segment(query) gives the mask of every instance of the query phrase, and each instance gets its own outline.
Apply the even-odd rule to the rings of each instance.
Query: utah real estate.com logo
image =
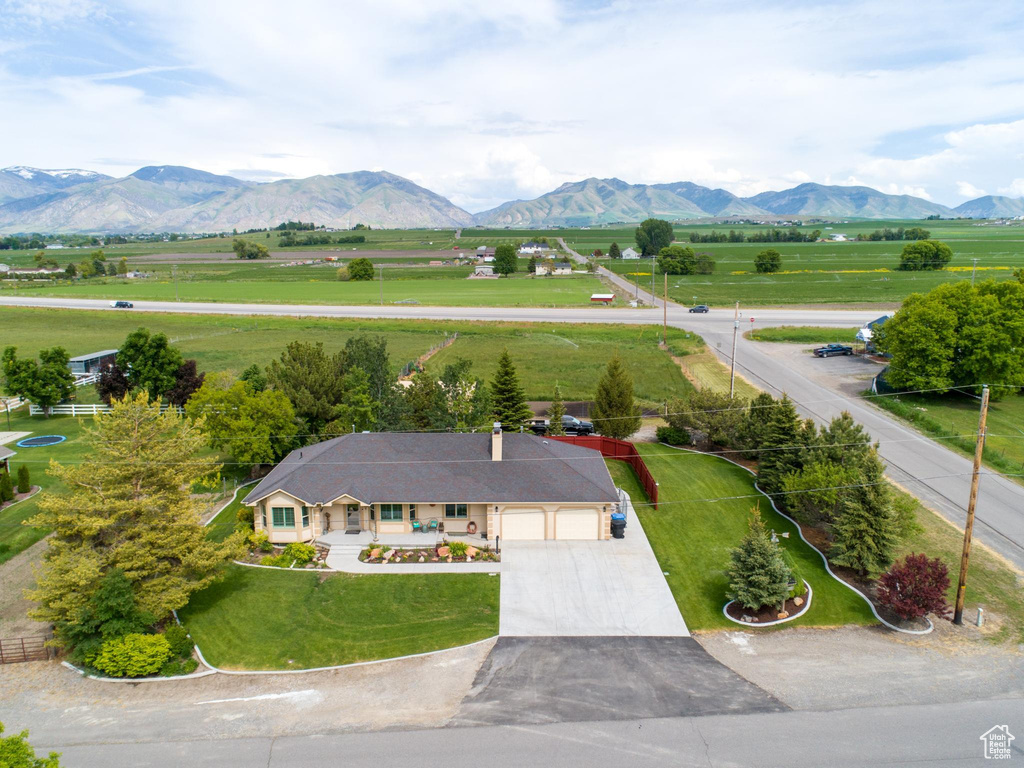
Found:
[[[984,742],[984,759],[1006,760],[1011,758],[1011,743],[1015,738],[1009,731],[1007,725],[998,725],[993,727],[979,737]]]

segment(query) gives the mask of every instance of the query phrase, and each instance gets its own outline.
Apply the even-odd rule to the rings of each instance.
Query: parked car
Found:
[[[133,308],[133,303],[128,301],[118,300],[110,303],[111,308]]]
[[[594,433],[594,426],[592,422],[581,420],[569,415],[562,416],[562,427],[564,432],[568,435],[589,435]],[[543,435],[547,433],[550,425],[549,419],[533,419],[528,426],[536,435]]]
[[[689,308],[689,313],[709,313],[709,305],[703,304]]]
[[[853,354],[853,347],[843,345],[836,343],[832,343],[825,346],[814,349],[813,354],[818,357],[824,358],[832,356],[845,355],[849,356]]]

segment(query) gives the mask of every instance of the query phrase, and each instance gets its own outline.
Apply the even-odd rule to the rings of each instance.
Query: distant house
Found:
[[[636,250],[631,247],[627,247],[621,251],[621,259],[640,259],[640,254]]]
[[[104,368],[114,363],[118,352],[118,349],[110,349],[83,355],[76,356],[69,359],[69,368],[72,374],[76,376],[86,376],[91,374],[98,373]]]
[[[54,250],[63,249],[66,247],[60,243],[52,243],[54,244],[49,244],[45,246],[45,250]]]
[[[848,239],[845,234],[837,233],[833,233],[829,235],[829,240],[835,242],[846,242]]]
[[[0,445],[0,466],[5,472],[10,473],[9,458],[17,454],[16,452],[4,446]]]
[[[476,254],[478,258],[494,257],[496,252],[495,247],[483,246],[479,246],[476,250]]]
[[[489,264],[494,262],[496,257],[492,255],[488,255],[488,256],[483,257],[483,262]]]
[[[558,262],[554,264],[552,272],[553,275],[571,275],[573,270],[571,262]]]
[[[547,246],[541,243],[530,241],[531,242],[522,243],[519,248],[518,253],[522,255],[534,255],[539,254],[548,249]]]
[[[474,278],[494,278],[498,277],[492,266],[484,265],[478,265],[474,267],[474,271],[471,277]]]
[[[544,276],[550,274],[550,270],[548,264],[542,264],[538,263],[535,267],[535,271],[534,272],[535,276]]]
[[[428,266],[434,267],[435,266],[442,266],[442,261],[438,260],[431,260],[428,264]]]
[[[857,333],[855,338],[865,344],[865,350],[869,353],[874,353],[876,350],[874,342],[878,329],[888,321],[894,315],[887,314],[865,324]]]

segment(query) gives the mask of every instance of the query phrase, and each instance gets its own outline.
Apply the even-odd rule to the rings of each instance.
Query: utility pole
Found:
[[[973,264],[972,271],[971,285],[973,286],[975,281],[975,275],[977,266],[978,258],[973,258],[972,260]]]
[[[176,275],[177,270],[177,266],[176,264],[172,266],[172,270],[175,286],[175,299],[177,303],[179,301],[178,292],[177,273]]]
[[[734,398],[735,388],[735,370],[737,346],[739,322],[739,302],[737,301],[735,306],[734,321],[734,328],[731,359],[730,386],[730,399]]]
[[[379,281],[380,289],[380,305],[383,306],[383,264],[380,264],[380,277]]]
[[[664,276],[663,311],[663,344],[667,347],[667,272]]]
[[[953,624],[962,625],[966,583],[975,513],[980,477],[980,469],[986,433],[986,425],[989,400],[989,387],[984,385],[982,395],[981,408],[973,467],[973,472],[968,505],[958,585],[955,604]]]

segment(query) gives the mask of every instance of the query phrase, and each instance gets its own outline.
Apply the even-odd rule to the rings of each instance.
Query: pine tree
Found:
[[[14,499],[14,487],[9,472],[4,471],[0,473],[0,503],[11,501]]]
[[[556,383],[554,398],[549,409],[548,414],[549,427],[547,433],[553,436],[561,436],[565,435],[562,419],[566,412],[559,386]]]
[[[772,542],[757,508],[753,508],[748,530],[739,547],[732,551],[729,572],[729,589],[727,596],[747,609],[758,610],[765,606],[782,605],[789,595],[792,572],[786,563],[778,544]]]
[[[767,436],[769,424],[777,402],[771,395],[765,392],[761,392],[752,399],[739,430],[739,442],[745,450],[745,457],[756,460],[759,456],[758,450],[762,447]]]
[[[619,439],[626,439],[641,427],[641,412],[634,400],[634,390],[632,378],[617,352],[609,361],[606,370],[599,381],[592,414],[597,432],[602,435]]]
[[[608,252],[608,257],[612,259],[621,259],[621,251],[619,246],[617,242],[613,242],[610,246]]]
[[[504,430],[518,431],[523,424],[533,416],[532,412],[526,402],[524,391],[519,383],[517,372],[507,349],[503,349],[495,376],[491,383],[491,396],[494,420],[501,423]]]
[[[757,483],[761,490],[770,495],[782,491],[784,475],[799,471],[802,466],[799,447],[802,443],[803,425],[791,400],[785,395],[771,410],[771,415],[765,428],[762,445],[759,446]]]
[[[858,487],[848,489],[833,527],[833,542],[828,554],[829,560],[835,564],[856,569],[861,576],[867,576],[869,572],[884,571],[892,564],[895,550],[898,543],[897,525],[892,506],[891,495],[883,475],[883,466],[873,450],[865,465]]]
[[[241,543],[241,533],[220,544],[210,540],[199,520],[199,511],[189,491],[192,484],[219,471],[219,466],[203,455],[206,441],[201,417],[195,423],[170,410],[161,415],[159,401],[150,402],[146,391],[112,405],[112,411],[95,419],[95,427],[85,429],[86,459],[80,464],[64,466],[53,462],[49,472],[68,488],[63,494],[46,493],[39,504],[39,511],[28,524],[53,530],[42,569],[28,598],[39,604],[32,612],[32,618],[61,625],[74,621],[86,611],[107,570],[121,568],[131,583],[138,608],[159,620],[186,604],[190,595],[212,583],[221,567],[235,555]]]
[[[18,493],[27,493],[31,490],[30,473],[28,465],[24,464],[19,466],[17,477],[17,487]]]

